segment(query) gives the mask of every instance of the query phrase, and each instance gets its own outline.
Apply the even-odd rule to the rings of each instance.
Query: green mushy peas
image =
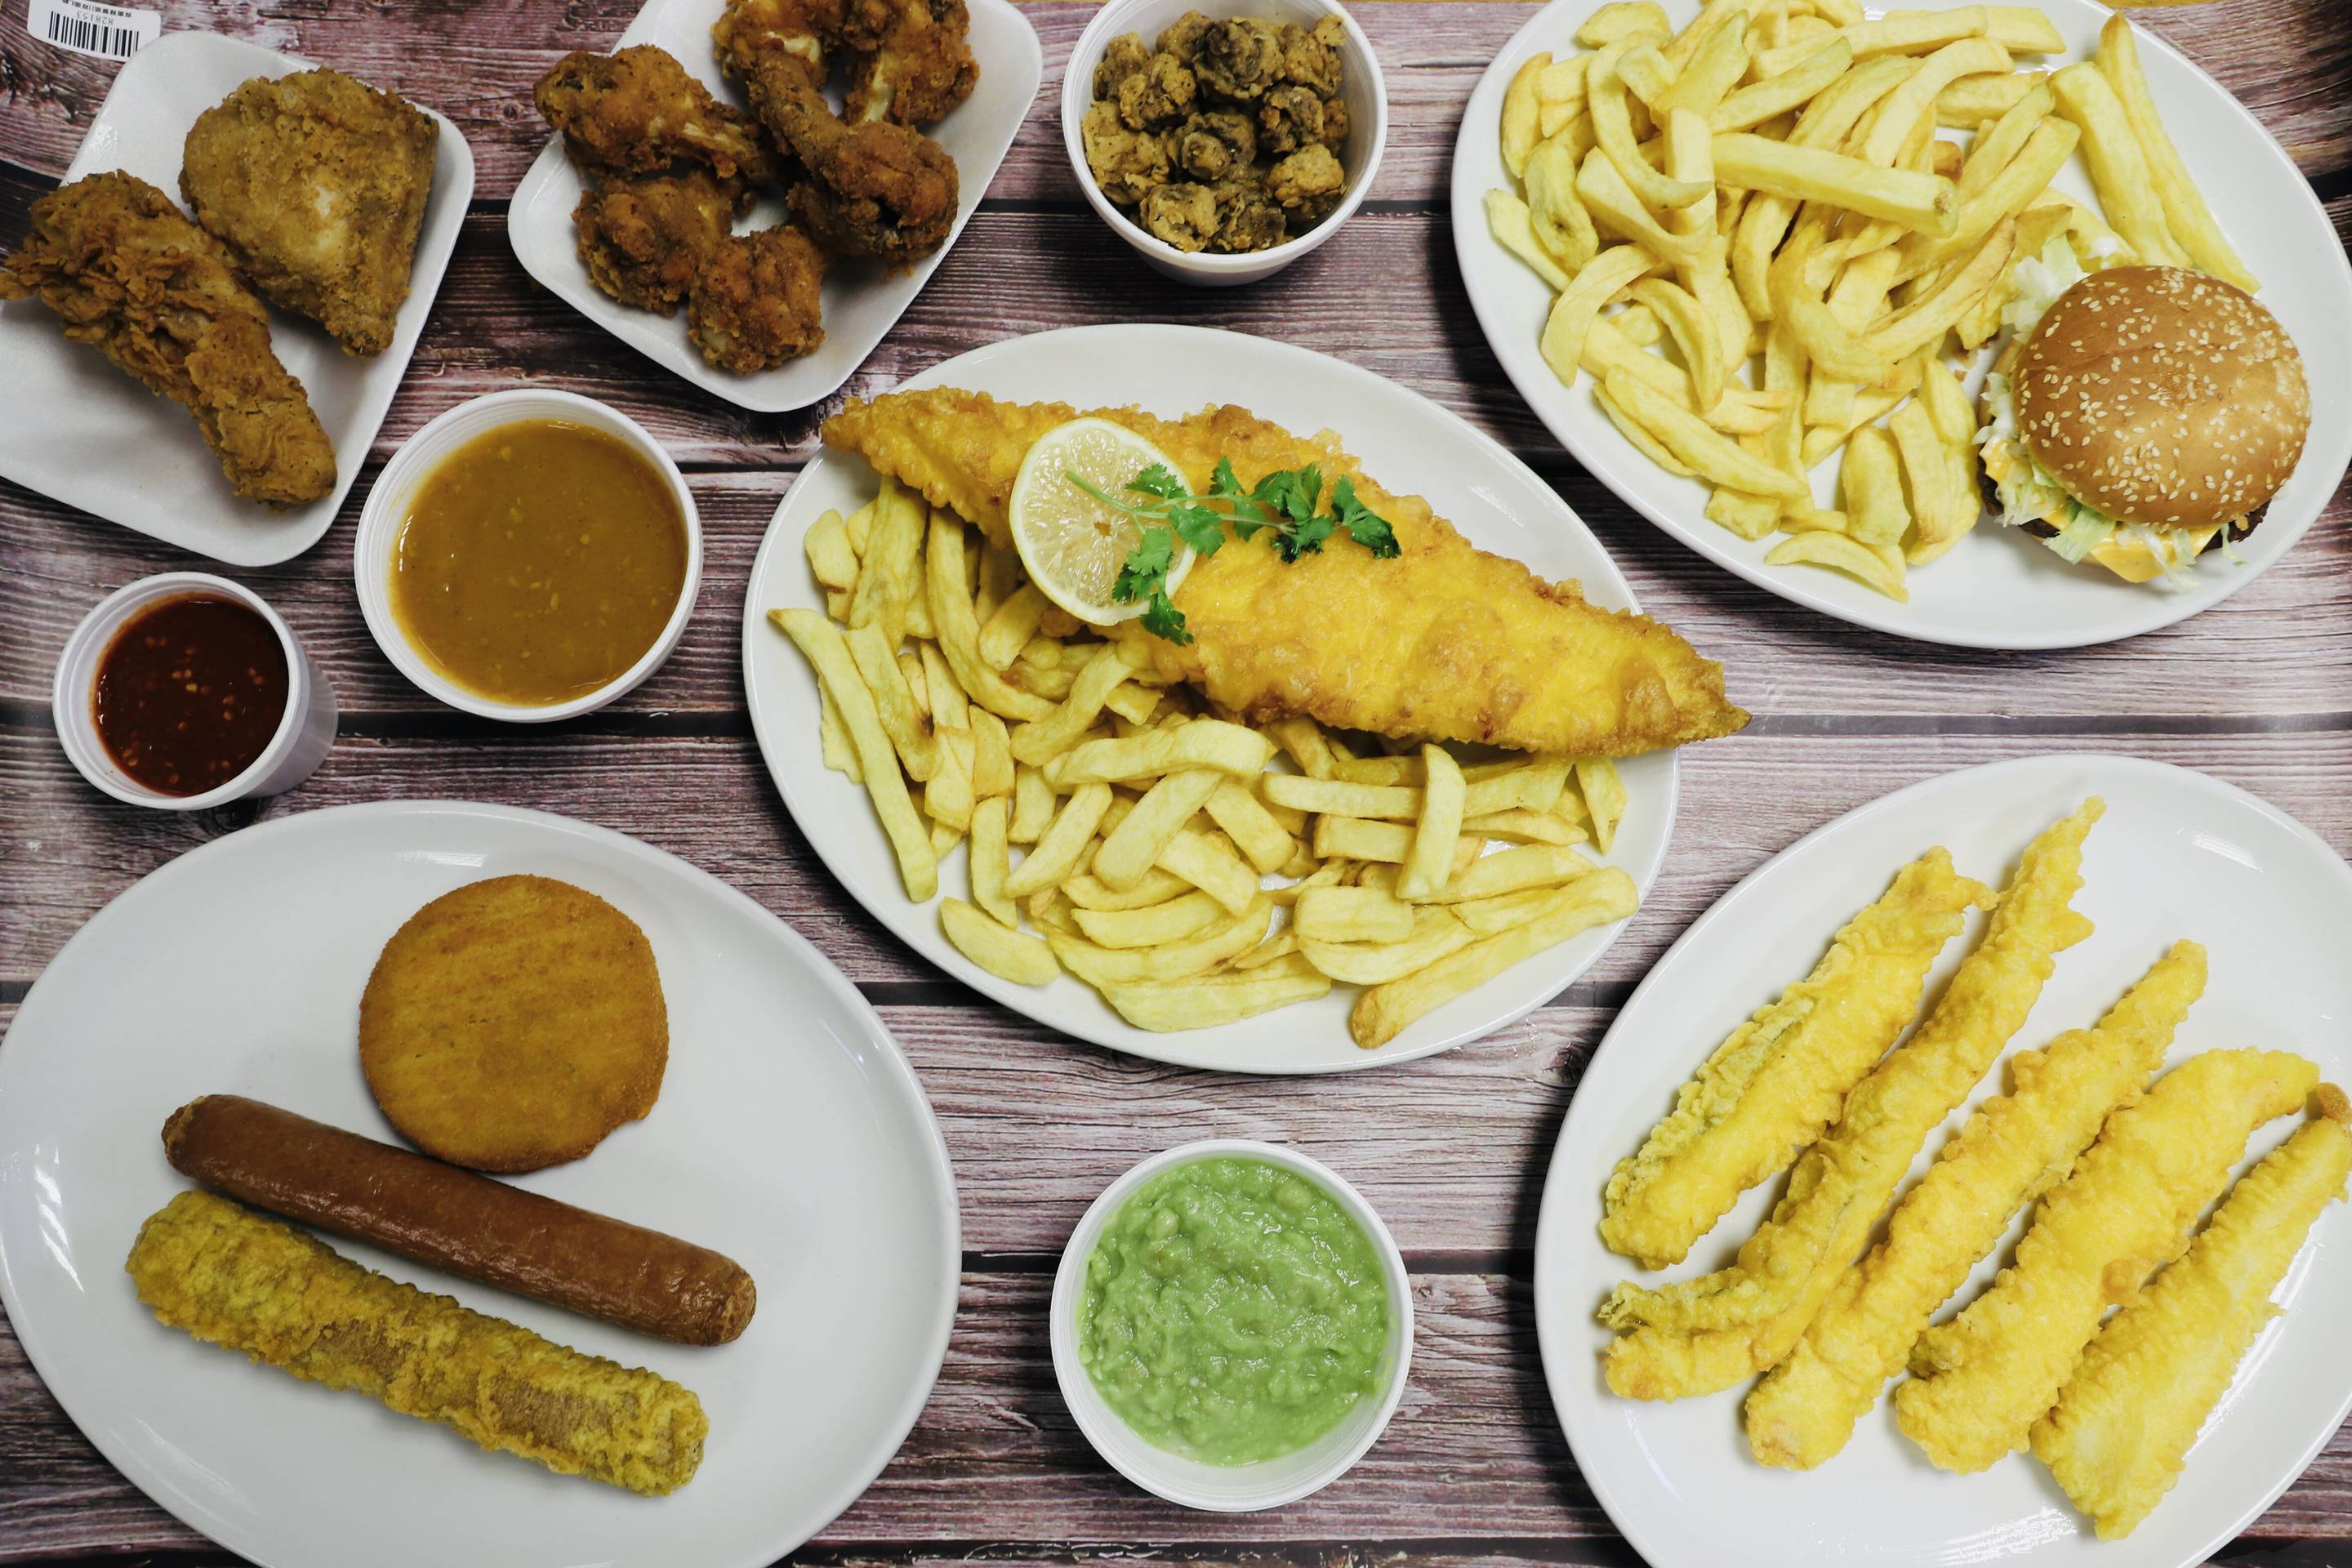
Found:
[[[1177,1165],[1141,1185],[1107,1223],[1089,1259],[1077,1310],[1078,1356],[1104,1399],[1136,1432],[1156,1446],[1210,1464],[1240,1465],[1296,1452],[1337,1426],[1360,1400],[1378,1395],[1387,1371],[1390,1307],[1381,1261],[1370,1239],[1331,1195],[1308,1179],[1262,1160],[1223,1156]]]

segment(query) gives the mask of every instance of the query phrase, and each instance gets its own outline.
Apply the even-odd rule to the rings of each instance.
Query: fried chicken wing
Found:
[[[1938,847],[1899,870],[1885,894],[1841,928],[1814,970],[1732,1031],[1680,1091],[1674,1110],[1613,1172],[1606,1186],[1600,1234],[1609,1247],[1653,1269],[1679,1262],[1745,1191],[1784,1171],[1835,1120],[1849,1090],[1875,1065],[1917,1011],[1929,970],[1972,906],[1990,906],[1991,890],[1955,871],[1948,852]]]
[[[236,495],[279,506],[315,500],[331,494],[336,482],[335,453],[303,389],[272,352],[267,310],[238,276],[226,247],[188,219],[163,191],[128,174],[104,172],[60,188],[32,204],[28,237],[0,268],[0,299],[38,298],[61,319],[67,338],[95,346],[121,369],[192,412]]]
[[[792,193],[795,215],[819,242],[835,253],[904,264],[929,256],[947,240],[958,207],[958,173],[954,162],[938,144],[916,131],[883,121],[846,125],[831,112],[821,93],[794,68],[772,62],[763,65],[750,83],[752,101],[761,117],[805,164],[810,177]]]
[[[625,304],[665,315],[675,313],[708,255],[730,234],[731,218],[746,207],[747,190],[698,168],[678,174],[635,179],[610,177],[585,191],[573,213],[579,254],[593,282],[604,293]]]
[[[588,1477],[646,1495],[668,1494],[691,1479],[701,1458],[709,1422],[694,1394],[647,1369],[632,1369],[562,1346],[521,1328],[374,1273],[293,1227],[205,1191],[184,1191],[142,1224],[126,1264],[140,1299],[163,1323],[313,1383],[367,1394],[397,1413],[446,1425],[486,1449],[513,1453],[561,1473]]]
[[[765,61],[772,58],[798,61],[811,85],[821,89],[829,74],[833,54],[841,47],[845,0],[731,0],[712,30],[715,50],[723,69],[748,82]]]
[[[2179,942],[2094,1027],[2062,1034],[2042,1050],[2022,1052],[2013,1061],[2014,1090],[1982,1103],[1894,1213],[1885,1239],[1839,1283],[1788,1359],[1770,1371],[1746,1401],[1746,1429],[1754,1458],[1767,1466],[1810,1469],[1837,1454],[1938,1308],[1964,1281],[1973,1266],[1998,1245],[2015,1213],[2064,1176],[2115,1108],[2136,1102],[2206,982],[2206,952],[2195,942]]]
[[[635,174],[659,173],[680,162],[703,164],[723,177],[740,175],[754,184],[772,184],[782,173],[775,156],[761,142],[756,122],[719,100],[673,57],[653,45],[636,45],[606,56],[577,51],[563,58],[537,82],[534,100],[550,125],[566,137],[575,157],[604,170]]]
[[[979,73],[968,42],[969,13],[964,0],[849,0],[843,37],[855,55],[845,101],[845,117],[853,122],[885,120],[903,126],[919,126],[941,119],[971,95]]]
[[[1655,1289],[1621,1283],[1599,1311],[1601,1321],[1622,1331],[1604,1352],[1604,1372],[1612,1391],[1630,1398],[1673,1399],[1716,1392],[1780,1362],[1852,1266],[1924,1141],[1981,1078],[2033,1007],[2061,951],[2090,935],[2090,921],[2070,906],[2081,885],[2082,843],[2105,807],[2095,796],[2029,846],[1978,947],[1962,963],[1926,1021],[1849,1093],[1840,1121],[1795,1164],[1781,1201],[1727,1269]]]
[[[318,321],[352,354],[377,355],[392,342],[398,310],[408,294],[411,267],[433,175],[437,127],[432,118],[394,94],[378,90],[337,71],[320,69],[247,81],[197,119],[185,139],[180,187],[199,223],[228,246],[250,284],[272,303]]]
[[[2131,1532],[2177,1481],[2188,1450],[2234,1375],[2237,1364],[2277,1309],[2270,1299],[2325,1205],[2342,1197],[2352,1165],[2352,1103],[2333,1085],[2318,1090],[2319,1113],[2240,1181],[2186,1253],[2114,1317],[2093,1342],[2055,1406],[2033,1429],[2032,1446],[2079,1509],[2093,1517],[2100,1539],[2118,1539]]]
[[[723,237],[704,257],[693,279],[688,303],[689,334],[708,363],[736,374],[754,373],[813,353],[823,342],[820,293],[828,258],[799,228],[787,225],[743,236]]]
[[[2187,1247],[2198,1216],[2222,1190],[2253,1129],[2299,1108],[2318,1082],[2315,1066],[2292,1053],[2253,1050],[2202,1052],[2169,1073],[2138,1103],[2116,1114],[2066,1180],[2044,1197],[2010,1267],[1952,1321],[1926,1330],[1910,1352],[1912,1377],[1896,1390],[1897,1424],[1941,1468],[1972,1473],[2028,1445],[2032,1426],[2054,1405],[2105,1313]]]
[[[1321,550],[1286,565],[1265,533],[1199,559],[1174,598],[1195,640],[1181,646],[1152,637],[1130,620],[1118,635],[1166,679],[1199,684],[1213,701],[1255,722],[1298,715],[1395,738],[1478,742],[1553,754],[1622,756],[1734,732],[1748,716],[1724,700],[1721,667],[1701,658],[1671,629],[1638,615],[1591,606],[1574,583],[1545,584],[1519,563],[1476,550],[1420,498],[1389,493],[1328,433],[1308,439],[1229,405],[1171,421],[1131,407],[1092,412],[1141,434],[1172,459],[1195,492],[1205,492],[1218,458],[1230,460],[1244,487],[1276,470],[1318,465],[1328,479],[1349,476],[1361,502],[1391,523],[1402,554],[1387,561],[1356,548]],[[855,401],[824,424],[824,438],[976,525],[998,546],[1011,542],[1006,510],[1021,461],[1037,437],[1080,414],[1064,404],[1013,404],[945,387]]]

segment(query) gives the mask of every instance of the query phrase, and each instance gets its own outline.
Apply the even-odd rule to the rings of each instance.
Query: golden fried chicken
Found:
[[[886,121],[846,125],[831,111],[821,93],[790,65],[766,61],[751,82],[751,101],[764,121],[801,158],[810,178],[793,191],[793,210],[814,238],[836,254],[871,258],[893,263],[911,262],[935,252],[949,236],[958,208],[958,171],[951,157],[922,133]]]
[[[730,234],[731,218],[748,205],[748,190],[698,168],[677,174],[635,179],[611,177],[584,192],[574,214],[579,254],[596,287],[623,304],[667,315],[677,311],[705,258]]]
[[[736,374],[751,374],[813,353],[824,342],[820,293],[829,258],[796,226],[785,225],[743,236],[723,237],[703,257],[688,297],[690,336],[708,363]]]
[[[227,245],[250,284],[272,303],[318,321],[352,354],[377,355],[392,343],[398,309],[407,296],[411,267],[433,175],[437,126],[432,118],[402,99],[333,70],[320,69],[248,80],[196,120],[185,140],[179,188],[202,226]]]
[[[336,483],[335,453],[302,388],[272,352],[266,309],[238,276],[227,247],[188,219],[162,189],[119,171],[90,175],[33,203],[28,237],[0,268],[0,299],[38,298],[62,320],[67,338],[96,346],[117,366],[193,413],[236,495],[277,505],[312,501],[331,494]]]
[[[800,62],[812,86],[822,88],[829,75],[832,55],[840,47],[845,21],[845,0],[731,0],[712,30],[715,49],[722,68],[740,79],[749,80],[764,59],[773,57]]]
[[[971,94],[979,72],[968,43],[969,16],[965,0],[849,0],[844,29],[845,41],[855,54],[846,97],[845,117],[853,122],[887,120],[899,125],[917,126],[940,120]]]
[[[701,163],[725,178],[740,175],[755,184],[775,183],[781,173],[775,155],[763,144],[756,122],[719,100],[673,57],[655,46],[638,44],[605,57],[580,51],[563,57],[535,86],[535,101],[551,126],[564,135],[575,158],[604,170],[637,174],[658,173],[679,162]]]

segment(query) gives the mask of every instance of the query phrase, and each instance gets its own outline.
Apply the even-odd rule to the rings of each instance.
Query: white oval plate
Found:
[[[2186,590],[2127,584],[2099,568],[2068,565],[2039,542],[1989,517],[1948,556],[1909,573],[1910,602],[1900,605],[1827,568],[1763,564],[1780,535],[1747,542],[1703,516],[1708,488],[1659,469],[1628,442],[1595,405],[1588,382],[1564,388],[1540,356],[1537,342],[1553,295],[1544,283],[1491,237],[1481,204],[1487,189],[1507,185],[1497,138],[1501,103],[1512,75],[1532,53],[1567,48],[1595,0],[1553,0],[1516,34],[1481,79],[1467,107],[1452,163],[1452,207],[1454,245],[1466,288],[1487,341],[1534,413],[1579,461],[1633,508],[1694,551],[1772,594],[1845,621],[1914,639],[1965,647],[2023,650],[2111,642],[2170,625],[2229,597],[2281,558],[2318,518],[2352,461],[2352,423],[2335,412],[2352,405],[2352,267],[2308,184],[2283,148],[2227,91],[2150,31],[2138,32],[2143,68],[2168,130],[2225,231],[2263,279],[2261,301],[2279,317],[2301,349],[2316,416],[2299,467],[2253,534],[2237,547],[2242,567],[2209,555]],[[2066,56],[2019,58],[2027,68],[2087,56],[2108,10],[2092,0],[2038,0],[2070,46]],[[2094,195],[2079,153],[2055,184],[2085,199]],[[1814,470],[1817,499],[1833,503],[1836,458]],[[1668,5],[1678,24],[1696,12],[1690,0]],[[1916,0],[1925,8],[1944,9],[1958,0]],[[1969,378],[1973,392],[1990,353]]]
[[[328,531],[363,466],[428,318],[472,196],[475,163],[463,133],[445,116],[419,103],[438,127],[433,181],[392,343],[372,359],[349,354],[317,324],[272,308],[271,349],[303,387],[334,448],[338,479],[329,497],[282,510],[236,497],[187,410],[152,395],[88,346],[65,341],[57,317],[37,300],[0,303],[0,359],[9,387],[7,414],[0,422],[0,477],[162,541],[236,567],[272,566],[306,552]],[[140,49],[120,70],[63,181],[119,168],[150,182],[177,201],[184,141],[194,121],[245,81],[311,68],[316,62],[213,33],[174,30]]]
[[[1594,963],[1622,929],[1622,921],[1588,931],[1430,1013],[1385,1047],[1367,1052],[1351,1044],[1345,1022],[1355,987],[1212,1030],[1159,1034],[1126,1025],[1091,988],[1066,974],[1043,989],[1008,984],[962,957],[941,935],[936,904],[910,903],[866,791],[823,765],[816,742],[818,687],[803,658],[765,619],[770,607],[823,607],[802,543],[807,526],[829,508],[847,512],[872,497],[877,482],[864,460],[826,450],[814,458],[782,502],[752,567],[744,617],[744,675],[755,734],[772,777],[801,829],[853,896],[901,939],[942,970],[1026,1016],[1087,1041],[1181,1066],[1254,1073],[1318,1073],[1370,1068],[1426,1056],[1499,1029],[1555,995]],[[1331,428],[1388,489],[1422,495],[1478,548],[1520,559],[1547,579],[1577,578],[1595,605],[1637,609],[1631,590],[1598,542],[1550,488],[1492,439],[1422,396],[1360,368],[1303,349],[1241,333],[1179,326],[1132,324],[1065,329],[1005,341],[943,363],[905,383],[908,389],[953,385],[1013,399],[1090,406],[1138,405],[1169,416],[1233,401],[1303,436]],[[1620,764],[1631,802],[1609,862],[1623,867],[1645,897],[1664,854],[1676,801],[1676,763],[1671,750]],[[942,867],[942,892],[964,895],[961,849]]]
[[[488,805],[404,802],[315,811],[240,831],[176,859],[124,892],[71,940],[31,990],[0,1054],[0,1299],[33,1364],[87,1436],[150,1498],[226,1548],[274,1568],[565,1568],[573,1564],[764,1568],[824,1525],[868,1485],[910,1430],[942,1361],[959,1287],[960,1233],[949,1158],[916,1078],[870,1006],[811,946],[746,897],[680,860],[611,832],[544,814]],[[448,1431],[291,1378],[160,1325],[137,1300],[121,1266],[141,1221],[189,1184],[164,1162],[159,1131],[172,1110],[204,1092],[239,1092],[385,1141],[397,1141],[370,1098],[356,1060],[357,1000],[383,942],[423,903],[463,883],[522,870],[568,880],[608,899],[641,925],[652,943],[670,1015],[671,1049],[659,1102],[583,1160],[518,1179],[517,1184],[721,1249],[755,1277],[759,1309],[742,1339],[715,1349],[676,1345],[428,1270],[373,1248],[336,1240],[348,1256],[586,1352],[659,1371],[698,1393],[711,1424],[701,1471],[675,1495],[654,1500],[477,1448]]]
[[[1600,1194],[1611,1170],[1672,1104],[1676,1089],[1728,1029],[1811,967],[1839,924],[1880,895],[1897,867],[1937,843],[1948,847],[1962,870],[1998,885],[2031,837],[2095,793],[2109,808],[2088,839],[2079,908],[2096,922],[2095,935],[2066,952],[2014,1047],[2035,1047],[2100,1015],[2176,938],[2195,938],[2210,951],[2210,983],[2175,1040],[2173,1060],[2207,1048],[2264,1046],[2308,1055],[2331,1082],[2352,1082],[2352,977],[2342,962],[2342,933],[2352,927],[2352,872],[2311,830],[2254,796],[2201,773],[2137,759],[2063,753],[1979,767],[1921,783],[1849,813],[1773,857],[1691,926],[1652,970],[1606,1036],[1576,1090],[1548,1173],[1536,1243],[1537,1326],[1550,1393],[1580,1469],[1615,1523],[1654,1568],[1810,1568],[1822,1563],[2100,1564],[2100,1568],[2185,1568],[2241,1531],[2299,1476],[2352,1408],[2352,1351],[2332,1305],[2352,1298],[2352,1215],[2337,1207],[2323,1216],[2277,1295],[2289,1310],[2258,1340],[2173,1491],[2129,1539],[2100,1543],[2036,1459],[2019,1454],[1974,1477],[1938,1472],[1895,1426],[1890,1397],[1863,1420],[1843,1453],[1808,1474],[1764,1468],[1749,1458],[1739,1418],[1745,1390],[1667,1405],[1622,1400],[1607,1392],[1598,1367],[1607,1335],[1591,1315],[1612,1286],[1638,1271],[1599,1242]],[[1779,1181],[1754,1190],[1671,1277],[1723,1266],[1779,1195]],[[2247,1163],[2283,1140],[2294,1122],[2284,1119],[2256,1133]],[[1995,1273],[2022,1224],[1956,1300],[1969,1300]],[[1938,985],[1974,940],[1974,925],[1936,969]],[[1998,1068],[1979,1087],[1979,1099],[2000,1087]]]
[[[897,322],[961,236],[1039,92],[1042,48],[1031,26],[1009,0],[970,0],[970,44],[981,73],[971,98],[926,132],[955,160],[959,174],[959,209],[948,240],[930,257],[896,270],[874,261],[843,260],[828,272],[823,289],[824,342],[813,354],[749,375],[734,374],[708,364],[688,337],[684,311],[668,318],[623,305],[596,289],[579,258],[572,213],[585,186],[559,137],[553,137],[526,173],[509,203],[508,220],[512,251],[532,277],[604,330],[661,365],[722,399],[758,412],[780,412],[806,406],[832,394],[852,374]],[[725,102],[743,106],[741,88],[719,73],[709,31],[725,8],[724,0],[649,0],[615,42],[615,48],[650,42],[666,49]],[[788,216],[782,200],[771,192],[736,226],[738,233],[774,226]]]

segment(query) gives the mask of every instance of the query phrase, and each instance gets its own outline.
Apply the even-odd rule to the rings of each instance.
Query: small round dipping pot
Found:
[[[517,723],[541,723],[566,720],[601,709],[638,687],[667,661],[686,628],[698,593],[703,544],[695,501],[676,465],[648,433],[630,417],[592,399],[561,391],[523,389],[488,395],[456,406],[432,420],[399,448],[376,482],[362,509],[354,545],[355,586],[364,618],[373,637],[391,662],[419,689],[455,709],[478,716]],[[549,701],[508,700],[464,682],[421,643],[396,606],[394,579],[411,516],[447,460],[502,427],[552,424],[573,426],[612,439],[646,465],[675,504],[684,536],[684,577],[666,621],[635,661],[592,689]],[[583,514],[583,532],[593,531],[599,519]],[[551,598],[549,614],[572,615]]]
[[[160,809],[189,812],[287,792],[307,779],[323,761],[335,737],[338,710],[332,689],[318,672],[283,619],[257,595],[232,581],[207,574],[181,571],[148,577],[113,593],[89,614],[72,634],[57,668],[52,692],[53,716],[61,744],[75,767],[90,784],[119,801]],[[285,662],[286,688],[284,710],[257,755],[232,778],[194,793],[174,795],[143,782],[119,762],[100,731],[96,702],[101,669],[126,627],[176,600],[223,599],[254,613],[274,635]]]

